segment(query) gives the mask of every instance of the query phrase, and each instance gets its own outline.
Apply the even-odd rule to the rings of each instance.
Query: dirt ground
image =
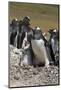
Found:
[[[59,69],[58,67],[53,65],[47,68],[45,67],[40,67],[26,66],[21,66],[23,67],[19,66],[20,57],[18,53],[14,53],[15,49],[15,47],[11,46],[10,47],[10,57],[9,68],[10,66],[9,71],[9,81],[10,87],[17,87],[30,86],[34,86],[49,85],[58,85],[59,83],[59,71],[58,73]]]

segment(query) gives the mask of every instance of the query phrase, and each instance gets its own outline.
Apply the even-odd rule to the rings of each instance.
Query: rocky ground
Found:
[[[26,66],[20,66],[19,64],[20,60],[20,56],[19,53],[15,53],[15,50],[17,50],[15,47],[11,46],[10,47],[10,60],[9,67],[10,65],[9,72],[10,76],[9,74],[10,82],[9,80],[10,86],[11,87],[16,87],[29,86],[33,86],[48,85],[58,85],[59,83],[59,73],[58,72],[59,68],[56,66],[54,66],[54,65],[47,68],[45,67],[40,67]]]

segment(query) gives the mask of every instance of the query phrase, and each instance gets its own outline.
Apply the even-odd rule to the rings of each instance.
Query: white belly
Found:
[[[41,62],[39,63],[44,64],[48,65],[49,63],[49,59],[48,61],[46,50],[44,45],[44,41],[41,39],[39,40],[31,40],[33,52],[34,52],[36,59],[37,57],[37,61],[38,63]]]

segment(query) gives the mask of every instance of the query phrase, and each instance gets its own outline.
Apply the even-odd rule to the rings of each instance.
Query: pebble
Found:
[[[18,82],[20,86],[27,86],[25,85],[29,86],[34,85],[32,86],[39,85],[53,85],[58,84],[58,80],[59,82],[58,77],[59,79],[58,74],[59,76],[58,72],[59,68],[58,67],[53,65],[52,67],[52,65],[49,67],[48,68],[44,67],[38,67],[34,68],[33,66],[24,66],[20,67],[22,66],[18,67],[18,64],[20,60],[19,61],[20,57],[19,59],[19,54],[16,54],[12,51],[16,48],[12,46],[12,48],[10,45],[10,82],[13,82],[14,79],[14,83],[16,79],[17,84]],[[17,85],[16,83],[15,86]]]
[[[14,75],[14,79],[19,80],[20,78],[20,74],[18,73]]]
[[[55,71],[51,71],[51,74],[55,73],[53,72]]]

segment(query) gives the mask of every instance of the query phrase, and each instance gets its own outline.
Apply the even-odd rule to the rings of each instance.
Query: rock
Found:
[[[52,74],[55,72],[51,71],[51,75]]]
[[[26,66],[19,66],[20,58],[21,57],[19,53],[14,53],[17,52],[18,49],[17,49],[14,47],[10,45],[10,71],[9,69],[10,77],[9,75],[10,79],[10,86],[14,87],[15,85],[15,87],[28,86],[34,86],[39,85],[37,86],[44,85],[58,85],[59,83],[59,76],[58,78],[59,74],[58,72],[59,68],[59,67],[52,65],[47,68],[45,67],[40,67]]]
[[[20,78],[20,73],[16,73],[14,76],[14,79],[19,80]]]

